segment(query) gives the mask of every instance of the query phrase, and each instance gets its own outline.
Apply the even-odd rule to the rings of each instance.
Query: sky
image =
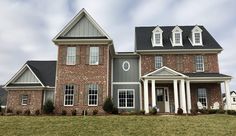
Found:
[[[236,0],[149,0],[65,0],[59,0],[55,1],[43,0],[1,0],[0,3],[0,84],[5,84],[23,65],[28,60],[57,60],[57,47],[53,44],[52,39],[82,8],[85,8],[88,12],[113,40],[116,51],[134,51],[134,32],[135,26],[178,25],[203,25],[224,49],[219,55],[219,64],[221,73],[233,76],[230,85],[230,90],[236,90],[236,74],[235,70],[236,66],[235,54],[236,38]]]

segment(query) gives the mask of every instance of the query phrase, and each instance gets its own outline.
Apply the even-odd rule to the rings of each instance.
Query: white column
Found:
[[[178,91],[177,80],[174,80],[173,85],[174,83],[174,96],[175,108],[175,112],[176,114],[179,107],[178,95]]]
[[[148,80],[144,80],[144,107],[145,113],[149,113],[149,106],[148,93]]]
[[[181,94],[180,92],[181,98],[180,96],[181,102],[181,108],[183,109],[183,113],[186,113],[186,103],[185,90],[185,86],[184,81],[185,80],[181,79],[180,86],[180,90]]]
[[[188,113],[191,113],[191,110],[190,112],[191,108],[191,99],[190,86],[190,81],[186,81],[186,89],[187,101],[187,105]]]
[[[156,105],[156,99],[155,86],[155,80],[152,80],[152,107],[155,107]]]
[[[226,96],[226,106],[227,110],[231,110],[231,104],[230,93],[229,84],[229,80],[225,80],[227,81],[224,81],[224,84]]]

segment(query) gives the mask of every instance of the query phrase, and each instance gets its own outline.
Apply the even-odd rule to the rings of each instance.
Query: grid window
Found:
[[[180,37],[181,39],[180,33],[175,33],[175,44],[181,44]]]
[[[160,33],[156,33],[155,36],[155,44],[161,44],[161,34]]]
[[[64,93],[65,91],[64,96],[64,105],[67,106],[73,106],[74,102],[74,89],[75,89],[74,85],[66,85],[65,88]]]
[[[200,40],[200,33],[194,33],[195,40],[195,44],[200,44],[201,43]]]
[[[89,88],[88,92],[89,90],[88,97],[88,105],[91,106],[97,106],[98,104],[98,85],[96,84],[90,84],[88,88]]]
[[[162,67],[163,65],[163,60],[162,56],[155,56],[155,68],[158,69]]]
[[[99,63],[99,47],[90,47],[90,51],[89,64],[92,65],[98,65]]]
[[[204,88],[199,88],[198,91],[198,101],[202,103],[200,104],[204,105],[202,106],[206,108],[207,106],[207,96],[206,89]]]
[[[204,60],[203,56],[199,55],[200,56],[196,56],[196,71],[199,72],[203,72],[204,70]]]
[[[76,47],[67,47],[67,55],[66,64],[69,65],[75,65],[76,63]]]
[[[21,100],[21,104],[23,105],[27,105],[28,101],[28,95],[22,95]]]
[[[119,108],[133,108],[134,106],[134,90],[132,89],[122,89],[118,90],[118,98]]]

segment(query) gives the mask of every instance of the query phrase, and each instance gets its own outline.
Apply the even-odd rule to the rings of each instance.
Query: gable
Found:
[[[172,73],[172,72],[165,70],[167,69],[163,69],[159,71],[157,71],[149,75],[150,76],[176,76],[177,74],[176,73]]]
[[[104,36],[88,19],[85,15],[65,34],[65,37],[99,37]]]
[[[37,79],[33,73],[27,68],[26,68],[24,72],[17,78],[12,82],[17,83],[39,83],[38,79]]]

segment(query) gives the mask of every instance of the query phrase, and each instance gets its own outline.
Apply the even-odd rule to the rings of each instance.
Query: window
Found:
[[[99,47],[90,47],[90,51],[89,62],[90,65],[98,65],[99,63]]]
[[[163,65],[163,60],[162,56],[155,56],[155,68],[158,69],[162,67]]]
[[[183,55],[177,55],[176,58],[176,67],[178,72],[182,72],[184,68],[183,67],[183,57],[184,59]]]
[[[118,107],[121,108],[134,108],[134,89],[118,89]]]
[[[130,68],[130,63],[128,61],[124,61],[122,65],[122,67],[124,71],[128,71]]]
[[[192,30],[191,40],[190,41],[193,45],[194,46],[202,46],[202,29],[198,26],[196,25]]]
[[[28,103],[28,95],[22,95],[21,100],[21,105],[27,105]]]
[[[90,84],[88,88],[89,88],[88,92],[89,90],[88,95],[88,105],[91,106],[97,106],[98,104],[98,85],[96,84]]]
[[[156,33],[155,36],[155,44],[161,44],[161,34],[160,33]]]
[[[236,103],[236,98],[234,96],[233,99],[233,103]]]
[[[158,88],[156,91],[156,95],[157,99],[156,97],[157,102],[161,102],[164,101],[164,90],[162,88]]]
[[[202,103],[201,104],[203,105],[203,107],[207,108],[207,96],[206,89],[204,88],[199,88],[198,91],[198,101]]]
[[[67,55],[66,64],[69,65],[75,65],[76,63],[76,47],[67,47]]]
[[[175,37],[174,41],[175,39],[175,45],[177,45],[181,44],[181,33],[176,33],[175,34],[174,33]]]
[[[203,56],[199,55],[197,56],[196,57],[196,72],[203,72],[204,70],[204,60]]]
[[[200,37],[200,33],[194,33],[195,40],[195,44],[201,44]]]
[[[162,37],[162,33],[163,33],[162,29],[158,26],[152,31],[152,39],[151,37],[153,47],[158,46],[163,46],[162,43],[163,45]]]
[[[74,102],[74,89],[75,89],[74,85],[67,85],[65,86],[64,95],[64,106],[73,106]]]

